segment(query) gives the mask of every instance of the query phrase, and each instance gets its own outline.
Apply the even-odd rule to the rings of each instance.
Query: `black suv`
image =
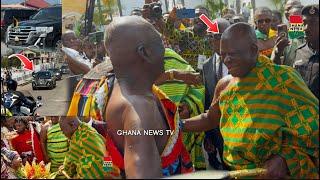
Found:
[[[38,12],[39,11],[35,9],[9,8],[1,8],[1,40],[5,39],[5,33],[7,30],[8,26],[14,23],[14,18],[19,21],[21,21],[28,20],[30,17]]]
[[[36,73],[33,73],[32,88],[33,90],[37,90],[40,87],[44,87],[52,89],[56,87],[56,77],[52,71],[40,71]]]
[[[40,9],[39,12],[30,18],[30,20],[18,22],[18,26],[9,26],[7,33],[6,41],[9,46],[37,46],[41,48],[50,47],[55,47],[61,39],[62,25],[62,5],[54,5],[49,7]]]

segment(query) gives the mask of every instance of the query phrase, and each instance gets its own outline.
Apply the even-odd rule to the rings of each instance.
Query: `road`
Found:
[[[43,106],[38,109],[37,113],[42,116],[63,116],[67,114],[69,104],[70,104],[71,99],[69,89],[74,89],[70,87],[69,75],[63,75],[62,80],[58,81],[56,86],[53,90],[43,88],[38,90],[32,90],[32,86],[30,82],[29,84],[22,86],[18,86],[18,91],[20,91],[26,95],[30,94],[31,95],[35,98],[37,98],[37,96],[42,96],[42,100],[41,101],[43,105]]]

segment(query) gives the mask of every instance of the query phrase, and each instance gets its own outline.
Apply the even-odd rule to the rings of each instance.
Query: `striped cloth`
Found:
[[[183,82],[175,81],[169,81],[159,87],[178,107],[180,103],[186,103],[191,111],[191,117],[201,114],[204,110],[204,95],[205,91],[203,86],[197,87],[187,85]],[[199,133],[183,132],[183,140],[186,147],[191,156],[192,161],[194,165],[195,169],[205,169],[206,167],[205,161],[202,148],[202,143],[204,139],[205,132]],[[177,70],[190,71],[195,72],[193,68],[180,56],[177,53],[170,49],[166,48],[165,52],[164,61],[164,65],[166,71],[174,69]]]
[[[288,66],[274,65],[265,55],[258,58],[257,66],[245,77],[238,80],[227,88],[220,96],[220,104],[221,113],[220,126],[222,135],[224,139],[224,161],[232,170],[251,169],[263,166],[266,160],[273,154],[277,154],[285,158],[290,172],[290,175],[295,178],[319,178],[319,101],[311,92],[303,81],[300,75],[292,68]]]
[[[51,172],[56,172],[61,165],[63,165],[64,159],[68,150],[68,140],[66,136],[63,133],[60,127],[59,123],[58,123],[54,125],[53,125],[48,129],[47,134],[47,141],[46,145],[48,154],[51,164],[50,168],[51,170]]]
[[[81,122],[78,128],[72,136],[70,140],[69,152],[67,154],[65,158],[64,165],[65,170],[67,174],[71,177],[75,179],[99,179],[111,177],[109,173],[104,167],[104,157],[106,156],[106,152],[105,139],[94,129],[86,124]]]

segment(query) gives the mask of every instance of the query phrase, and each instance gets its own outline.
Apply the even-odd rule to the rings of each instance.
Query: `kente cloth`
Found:
[[[204,112],[204,105],[205,91],[204,86],[194,87],[196,86],[190,86],[181,81],[175,81],[168,81],[159,87],[178,107],[180,103],[186,103],[191,111],[191,118]],[[202,147],[202,143],[204,139],[205,133],[203,132],[199,133],[187,132],[183,132],[183,141],[187,149],[191,156],[192,161],[195,169],[205,169],[206,165]],[[165,71],[172,70],[176,70],[196,72],[182,57],[172,50],[167,48],[165,51],[164,59],[164,63]]]
[[[265,41],[274,37],[277,35],[277,31],[275,31],[271,29],[269,30],[269,34],[267,35],[257,29],[255,30],[257,38],[258,39]],[[273,47],[271,47],[271,48],[263,50],[260,51],[260,54],[263,55],[268,56],[266,57],[271,57],[273,49]]]
[[[46,145],[48,156],[50,160],[51,164],[50,169],[51,172],[56,172],[61,165],[63,165],[64,159],[68,150],[68,140],[66,136],[63,133],[60,127],[59,123],[58,123],[54,125],[50,126],[47,132],[47,140]]]
[[[179,54],[195,69],[197,69],[198,61],[198,56],[200,55],[204,55],[208,58],[212,56],[213,54],[212,47],[210,42],[210,38],[207,36],[201,37],[195,34],[192,30],[188,29],[183,30],[179,30],[175,28],[173,23],[169,21],[165,24],[165,29],[163,33],[168,42],[171,46],[172,47],[178,46],[180,51]]]
[[[70,140],[69,150],[65,157],[64,164],[64,168],[66,172],[71,178],[80,179],[96,179],[111,178],[110,170],[105,168],[105,163],[104,161],[107,154],[106,149],[105,140],[96,130],[84,123],[80,122],[80,124],[77,129],[72,136]]]
[[[319,101],[308,88],[297,71],[288,66],[282,65],[275,65],[266,56],[260,56],[255,68],[246,76],[238,79],[232,84],[228,86],[226,90],[221,93],[219,105],[221,112],[220,126],[222,135],[224,140],[224,161],[232,170],[251,169],[264,166],[264,164],[272,154],[277,154],[285,158],[291,177],[298,178],[319,178],[319,108]]]
[[[70,116],[86,117],[90,117],[96,120],[102,121],[105,108],[109,93],[112,88],[109,84],[113,84],[114,74],[108,73],[112,67],[112,66],[105,62],[102,62],[87,73],[78,84],[75,89],[73,95],[69,108],[67,115]]]
[[[11,141],[13,149],[17,151],[23,160],[26,156],[29,163],[32,163],[33,158],[36,157],[36,162],[39,163],[42,161],[43,161],[43,153],[40,145],[39,136],[36,131],[33,131],[33,133],[29,130],[25,130],[24,132],[20,134]],[[28,154],[30,155],[25,155]]]
[[[157,87],[153,85],[153,92],[159,100],[162,108],[164,112],[166,119],[170,129],[174,132],[169,138],[164,150],[161,154],[161,160],[162,172],[163,176],[168,176],[187,173],[194,171],[190,158],[189,154],[184,145],[182,141],[182,134],[180,130],[179,123],[179,117],[176,105]],[[118,149],[110,136],[106,136],[107,149],[112,159],[112,164],[116,167],[123,171],[124,171],[124,157],[122,153]]]

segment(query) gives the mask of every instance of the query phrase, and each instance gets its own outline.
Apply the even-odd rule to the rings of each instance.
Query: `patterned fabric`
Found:
[[[63,165],[64,159],[68,150],[68,140],[66,136],[63,133],[60,127],[59,123],[54,125],[53,125],[48,129],[47,134],[47,141],[46,145],[49,159],[50,159],[51,164],[50,169],[51,172],[56,172],[61,165]]]
[[[69,151],[65,157],[64,166],[66,173],[71,177],[77,179],[97,179],[108,178],[113,177],[109,169],[105,168],[105,164],[104,160],[107,154],[106,152],[105,139],[99,134],[98,134],[96,130],[89,126],[84,123],[80,123],[79,127],[72,136],[70,142]]]
[[[78,84],[74,92],[72,100],[69,107],[68,116],[69,116],[92,117],[93,119],[102,121],[103,117],[103,115],[107,100],[107,96],[111,87],[107,85],[109,84],[113,84],[109,82],[114,80],[112,79],[114,78],[106,78],[106,76],[103,76],[99,78],[101,79],[89,79],[83,78]]]
[[[258,39],[265,41],[272,38],[276,36],[277,33],[278,32],[271,29],[269,30],[269,34],[267,35],[263,33],[257,29],[258,30],[255,30],[257,38]],[[260,54],[263,55],[268,56],[266,57],[271,57],[273,49],[273,47],[271,47],[271,48],[263,50],[260,51]]]
[[[319,178],[319,120],[319,102],[308,88],[298,73],[292,68],[287,66],[275,65],[266,57],[260,56],[258,60],[257,65],[246,77],[241,78],[231,85],[221,94],[220,101],[221,116],[220,123],[221,132],[224,139],[224,161],[232,170],[251,169],[258,167],[262,167],[264,162],[273,154],[278,154],[285,158],[290,172],[291,176],[297,178]]]
[[[201,37],[194,34],[192,30],[186,29],[182,31],[175,29],[174,25],[172,22],[168,21],[166,24],[164,34],[168,42],[173,48],[177,46],[179,47],[179,54],[195,69],[197,69],[198,60],[198,56],[200,55],[204,55],[208,58],[212,56],[213,54],[212,48],[210,42],[210,38],[206,36],[205,37]]]
[[[178,107],[180,103],[186,103],[191,111],[191,117],[201,114],[204,110],[204,102],[205,94],[204,96],[205,91],[203,86],[198,87],[190,86],[180,81],[169,81],[159,87]],[[196,169],[206,169],[206,165],[205,161],[202,147],[202,143],[204,139],[205,133],[203,132],[201,133],[183,132],[183,141],[187,149],[191,156],[192,161]],[[190,71],[195,72],[193,68],[180,56],[171,49],[166,49],[164,59],[164,65],[166,71],[174,69],[177,70]]]
[[[160,101],[166,117],[170,130],[174,130],[174,133],[169,138],[164,150],[161,155],[162,166],[162,170],[163,176],[167,176],[192,172],[193,170],[192,162],[191,162],[189,154],[186,149],[182,141],[182,135],[179,128],[179,117],[177,112],[177,108],[175,104],[171,102],[161,90],[155,86],[153,86],[153,93],[158,97]],[[117,148],[109,135],[106,137],[107,143],[107,148],[112,158],[113,164],[118,167],[124,172],[124,160],[123,156]]]

